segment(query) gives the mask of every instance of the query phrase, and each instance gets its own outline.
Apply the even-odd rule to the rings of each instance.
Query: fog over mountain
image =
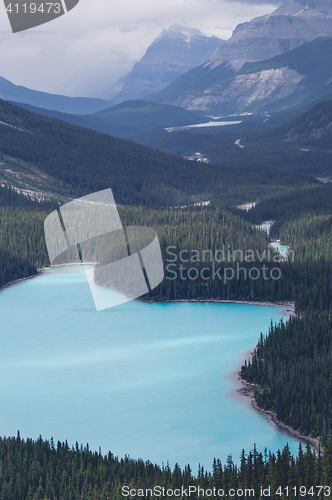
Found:
[[[111,90],[108,96],[112,101],[117,103],[131,99],[139,99],[144,97],[151,93],[156,92],[164,88],[175,80],[182,74],[206,61],[223,40],[215,36],[204,35],[200,30],[186,26],[173,23],[169,29],[164,29],[161,33],[148,48],[145,54],[139,62],[134,65],[133,69],[116,83]]]

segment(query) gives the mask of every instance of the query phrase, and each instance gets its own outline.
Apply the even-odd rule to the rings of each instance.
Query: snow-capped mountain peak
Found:
[[[131,99],[140,99],[151,93],[158,91],[162,89],[177,79],[180,75],[201,64],[208,59],[222,40],[218,37],[204,34],[198,29],[189,26],[184,23],[183,24],[173,23],[169,28],[163,30],[148,48],[145,54],[139,62],[135,64],[132,70],[118,81],[111,91],[108,97],[116,103]]]

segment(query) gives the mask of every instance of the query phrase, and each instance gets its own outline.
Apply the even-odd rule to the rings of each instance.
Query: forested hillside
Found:
[[[46,117],[41,116],[0,100],[0,142],[0,153],[15,159],[29,162],[56,179],[59,193],[75,197],[111,187],[117,203],[128,205],[145,205],[157,207],[180,206],[192,204],[199,201],[213,201],[224,206],[236,205],[254,198],[258,200],[277,192],[286,190],[291,186],[307,185],[315,181],[311,178],[293,173],[287,173],[272,169],[260,168],[249,171],[245,169],[235,169],[190,161],[160,153],[149,148]]]
[[[332,380],[332,365],[331,361],[332,343],[332,322],[328,313],[312,313],[312,315],[292,318],[285,324],[282,322],[277,326],[272,325],[266,338],[261,339],[250,362],[242,367],[241,374],[248,382],[259,385],[254,395],[260,407],[274,411],[278,419],[305,435],[310,435],[319,439],[324,447],[332,437],[332,411],[331,402]]]
[[[244,497],[261,498],[261,487],[265,488],[267,497],[272,499],[285,498],[331,498],[332,466],[332,452],[330,448],[326,450],[323,457],[317,456],[307,447],[305,452],[300,445],[298,456],[294,458],[286,447],[275,455],[266,450],[265,454],[259,453],[255,448],[248,453],[243,450],[241,454],[241,464],[238,468],[230,455],[224,465],[218,458],[214,460],[211,473],[206,471],[200,465],[198,473],[192,471],[189,464],[182,469],[176,463],[173,470],[168,464],[162,467],[142,460],[133,460],[129,457],[119,459],[110,452],[104,456],[100,453],[89,451],[88,444],[84,448],[77,443],[75,448],[70,449],[67,443],[38,440],[22,440],[18,434],[17,438],[0,438],[0,495],[2,500],[121,500],[125,498],[152,498],[151,492],[145,490],[155,490],[156,496],[165,497],[172,499],[189,496],[189,486],[193,487],[189,498],[196,499],[208,496],[230,496],[237,500]],[[186,492],[181,496],[183,486]]]
[[[283,245],[288,245],[294,252],[294,261],[293,268],[296,272],[295,280],[297,284],[295,298],[298,312],[302,315],[291,319],[285,324],[272,326],[266,338],[261,339],[251,361],[242,368],[242,377],[249,382],[257,385],[256,398],[258,405],[275,413],[277,418],[304,434],[319,438],[324,446],[332,435],[332,404],[331,400],[332,388],[332,339],[331,322],[332,300],[332,185],[328,184],[278,196],[262,202],[243,216],[249,221],[276,220],[271,229],[271,237],[280,239]]]
[[[149,300],[208,299],[243,300],[280,302],[285,301],[295,301],[297,311],[315,310],[324,311],[331,307],[332,287],[332,261],[328,254],[331,242],[330,234],[322,233],[316,244],[319,250],[315,258],[315,241],[310,236],[303,240],[297,239],[298,245],[293,258],[286,262],[279,258],[279,254],[268,247],[268,237],[266,233],[254,227],[250,221],[243,220],[247,215],[241,211],[235,214],[228,210],[210,207],[201,207],[182,209],[154,209],[143,207],[119,207],[119,212],[124,225],[145,225],[156,230],[160,241],[165,269],[165,280],[145,298]],[[1,284],[5,284],[7,281],[35,273],[38,267],[49,265],[44,239],[43,220],[54,207],[42,208],[35,205],[29,209],[5,207],[1,208],[1,247],[4,252],[9,252],[12,258],[19,259],[21,268],[13,266],[8,259],[3,258]],[[306,252],[299,253],[301,248],[307,249],[308,257]],[[303,227],[308,232],[308,228],[303,222]]]
[[[332,255],[332,234],[331,230],[332,222],[332,184],[328,183],[324,185],[314,186],[275,196],[261,202],[248,212],[241,216],[251,222],[257,224],[264,220],[274,220],[270,233],[272,239],[280,239],[282,244],[290,246],[294,252],[294,260],[301,261],[325,259],[329,261]]]

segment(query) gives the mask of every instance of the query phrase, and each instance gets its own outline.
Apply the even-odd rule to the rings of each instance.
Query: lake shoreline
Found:
[[[242,395],[251,399],[251,406],[256,410],[264,414],[269,416],[274,423],[280,428],[300,440],[308,442],[315,450],[318,454],[319,448],[319,439],[304,435],[294,429],[278,419],[276,413],[270,410],[266,410],[258,406],[255,397],[254,392],[255,388],[260,388],[256,384],[252,384],[241,378],[240,372],[238,372],[238,381],[244,386],[236,390],[236,392]]]
[[[193,303],[215,303],[238,304],[255,305],[262,306],[279,307],[283,308],[287,310],[282,314],[290,316],[295,314],[295,303],[290,301],[278,302],[269,302],[267,301],[263,302],[243,300],[210,299],[195,299],[157,300],[153,300],[142,300],[142,302],[149,303],[180,303],[184,302]],[[63,264],[58,266],[46,267],[37,269],[37,273],[33,275],[17,279],[7,283],[0,288],[0,292],[1,291],[9,287],[20,283],[30,279],[36,278],[42,275],[44,271],[47,271],[57,267],[69,266],[74,265],[83,265],[80,263],[70,263],[68,264]],[[95,264],[94,262],[85,263],[83,264],[90,265]],[[96,281],[96,284],[103,286],[107,288],[107,286],[101,284]]]
[[[43,268],[39,268],[37,269],[37,273],[32,275],[21,278],[11,281],[0,287],[0,291],[30,279],[36,278],[40,276],[46,271],[52,270],[52,269],[66,266],[81,265],[83,264],[79,263],[69,263],[67,264],[63,264],[59,265],[49,266]],[[84,263],[84,265],[91,265],[96,263],[94,262],[86,262],[88,263]]]
[[[277,307],[286,309],[286,311],[282,314],[290,316],[295,314],[295,303],[287,301],[281,302],[264,302],[241,300],[236,300],[214,299],[177,299],[175,300],[144,300],[144,302],[151,303],[180,303],[184,302],[193,303],[217,303],[236,304],[240,304]]]
[[[24,282],[24,281],[39,277],[43,273],[44,269],[38,269],[36,274],[29,276],[28,276],[14,280],[5,284],[0,287],[0,291],[1,291],[14,285]]]
[[[277,419],[277,416],[272,412],[259,407],[256,402],[253,391],[256,386],[247,382],[240,377],[240,373],[236,370],[237,380],[244,386],[236,390],[237,393],[243,396],[250,397],[252,408],[259,411],[264,414],[269,416],[274,423],[280,428],[300,440],[308,441],[318,452],[319,440],[301,434]],[[284,308],[283,315],[291,316],[295,314],[295,302],[262,302],[218,299],[178,299],[176,300],[145,300],[141,302],[153,304],[170,303],[181,303],[185,302],[192,303],[212,303],[239,304],[265,306],[270,306]],[[39,277],[46,271],[51,270],[51,267],[39,268],[36,274],[8,282],[0,288],[1,291],[14,285],[19,284],[27,280]],[[249,350],[251,351],[255,348]]]

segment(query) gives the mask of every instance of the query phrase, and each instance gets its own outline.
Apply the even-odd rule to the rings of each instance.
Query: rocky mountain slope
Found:
[[[332,58],[332,38],[319,37],[314,40],[292,50],[265,61],[247,64],[240,70],[236,72],[228,63],[222,63],[210,71],[202,66],[185,75],[171,86],[155,95],[149,96],[149,100],[181,106],[189,110],[206,114],[217,114],[222,115],[248,113],[287,113],[300,114],[318,102],[332,98],[332,74],[331,70]]]
[[[183,75],[165,89],[146,98],[152,101],[176,105],[198,112],[218,114],[270,111],[282,108],[289,97],[306,88],[309,76],[313,69],[307,60],[306,51],[293,52],[316,39],[321,40],[332,36],[332,0],[289,0],[270,15],[260,17],[238,26],[230,39],[223,42],[205,63]],[[322,43],[320,53],[317,46],[314,51],[318,61],[310,60],[315,67],[319,61],[323,66],[327,47]],[[303,62],[306,67],[302,73],[297,70],[295,66]],[[290,53],[295,53],[298,60],[287,61]],[[295,105],[301,98],[301,91],[295,99],[288,105]],[[266,61],[260,67],[251,64],[259,61]],[[323,83],[328,88],[327,84],[332,75]],[[313,98],[314,91],[312,87],[310,98]],[[282,107],[275,104],[282,101]]]
[[[182,74],[199,65],[208,59],[222,40],[217,37],[204,35],[200,30],[177,24],[173,24],[169,29],[164,29],[161,34],[157,37],[147,50],[142,59],[134,65],[133,69],[119,80],[111,90],[109,94],[109,98],[116,103],[131,99],[139,99],[153,92],[157,92],[168,85],[175,80]]]
[[[232,37],[219,46],[211,56],[209,65],[211,69],[221,63],[229,61],[234,69],[240,69],[244,63],[265,60],[295,48],[321,35],[332,35],[332,0],[289,0],[269,15],[256,18],[251,21],[237,26],[234,31]]]

